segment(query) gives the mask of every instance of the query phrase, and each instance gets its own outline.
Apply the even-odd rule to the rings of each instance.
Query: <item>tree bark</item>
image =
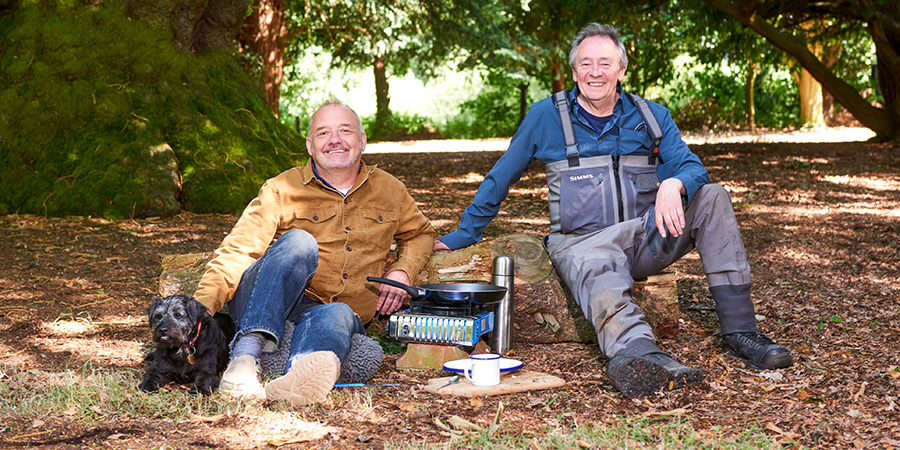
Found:
[[[824,126],[824,111],[823,104],[822,85],[812,77],[806,69],[801,69],[800,71],[798,84],[800,93],[800,104],[801,108],[800,115],[800,122],[801,126],[814,128]]]
[[[261,76],[261,82],[268,105],[273,111],[276,117],[279,117],[280,87],[283,79],[285,59],[283,38],[286,32],[285,11],[285,0],[254,0],[253,12],[244,20],[241,36],[241,43],[255,53],[262,57],[264,69]]]
[[[566,75],[565,66],[559,62],[555,62],[551,64],[552,83],[551,88],[552,92],[550,93],[554,93],[565,89]]]
[[[240,30],[240,26],[249,5],[249,0],[126,0],[126,13],[133,18],[162,23],[169,27],[172,34],[173,44],[178,48],[201,52],[216,50],[229,50],[233,40]]]
[[[745,109],[747,124],[750,130],[756,130],[755,117],[755,82],[759,69],[759,63],[751,60],[748,60],[747,72],[745,80]]]
[[[519,89],[519,116],[517,122],[517,127],[524,119],[527,114],[528,110],[528,99],[527,95],[528,91],[528,83],[522,83],[518,85]]]
[[[380,133],[389,133],[388,126],[391,113],[389,105],[390,100],[389,93],[389,85],[387,79],[385,62],[383,56],[377,56],[374,61],[373,66],[376,94],[376,124],[380,129]]]

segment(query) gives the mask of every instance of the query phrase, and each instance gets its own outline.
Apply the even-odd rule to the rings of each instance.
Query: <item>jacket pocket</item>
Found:
[[[334,206],[318,206],[311,208],[303,208],[294,210],[294,220],[300,226],[296,227],[310,231],[308,225],[320,225],[335,217],[336,213]]]
[[[390,246],[394,239],[394,233],[396,229],[399,218],[399,214],[396,210],[389,208],[369,207],[361,208],[363,231],[366,238],[369,242],[378,246]]]

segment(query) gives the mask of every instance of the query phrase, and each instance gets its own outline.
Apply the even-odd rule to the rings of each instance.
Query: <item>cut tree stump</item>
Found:
[[[433,254],[415,284],[466,281],[491,281],[491,268],[493,259],[498,256],[512,257],[515,262],[514,325],[512,336],[513,342],[549,343],[564,342],[597,343],[597,338],[593,326],[587,321],[558,276],[538,236],[529,234],[515,233],[480,242],[467,248]],[[671,337],[677,334],[680,311],[677,298],[675,272],[664,272],[635,283],[633,298],[642,308],[657,338]],[[159,291],[162,296],[177,294],[193,295],[206,264],[212,258],[212,252],[164,256],[162,263],[162,272],[159,278]]]
[[[433,255],[418,279],[418,283],[456,282],[465,280],[490,282],[493,259],[498,256],[513,257],[515,266],[514,321],[513,340],[519,342],[546,343],[576,341],[596,344],[597,338],[594,328],[587,320],[556,272],[539,236],[520,233],[514,233],[483,241],[469,247],[449,252],[440,252]],[[644,310],[646,316],[657,337],[663,338],[677,335],[679,311],[675,272],[664,272],[635,283],[634,299]]]

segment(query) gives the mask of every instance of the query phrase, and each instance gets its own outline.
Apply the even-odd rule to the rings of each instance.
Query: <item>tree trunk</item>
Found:
[[[565,89],[566,75],[565,66],[557,61],[557,62],[552,63],[551,68],[552,81],[551,88],[551,94]]]
[[[161,22],[169,27],[175,48],[188,49],[197,52],[204,52],[214,50],[229,50],[233,40],[240,30],[240,26],[249,5],[249,0],[126,0],[126,10],[129,17],[154,22]]]
[[[383,57],[377,56],[373,64],[375,82],[376,96],[376,125],[379,129],[379,134],[386,134],[390,132],[388,126],[391,113],[389,106],[390,99],[389,94],[389,85],[387,79],[385,62]]]
[[[803,127],[816,128],[824,126],[824,116],[822,87],[820,83],[814,79],[806,69],[801,69],[799,76],[800,106],[800,125]]]
[[[747,72],[745,80],[745,109],[747,125],[750,130],[756,130],[755,117],[755,82],[759,69],[759,63],[749,60],[748,63]]]
[[[264,68],[261,80],[267,103],[277,118],[279,114],[280,88],[283,79],[285,59],[282,39],[286,32],[285,13],[285,0],[254,0],[253,12],[244,20],[241,38],[241,42],[254,52],[262,57]]]
[[[528,110],[528,99],[527,95],[528,91],[528,83],[522,83],[518,85],[519,89],[519,116],[517,122],[517,127],[524,119],[527,114]]]
[[[885,108],[875,107],[859,95],[855,88],[835,75],[808,49],[806,42],[780,30],[758,15],[754,9],[758,3],[739,3],[732,0],[705,0],[710,4],[752,29],[778,48],[794,58],[818,81],[833,95],[836,101],[848,109],[860,123],[874,131],[878,140],[900,140],[900,87],[900,83],[895,74],[900,73],[900,56],[895,49],[900,48],[900,40],[885,33],[884,25],[877,21],[877,13],[868,23],[871,34],[875,43],[878,56],[878,73],[885,99]]]

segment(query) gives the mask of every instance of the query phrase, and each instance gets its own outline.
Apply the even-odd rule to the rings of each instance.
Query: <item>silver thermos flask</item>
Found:
[[[507,291],[501,301],[494,305],[494,320],[493,329],[490,335],[489,344],[493,352],[501,354],[507,353],[511,346],[511,339],[513,320],[514,270],[514,261],[512,257],[499,256],[494,258],[492,269],[492,284],[507,287]]]

